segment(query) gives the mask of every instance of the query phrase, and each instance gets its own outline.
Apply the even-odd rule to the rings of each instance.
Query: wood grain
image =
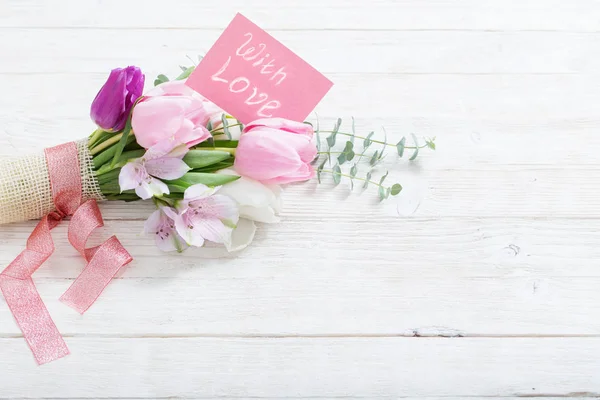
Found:
[[[535,396],[575,397],[579,395],[597,397],[597,355],[600,350],[600,338],[501,338],[497,339],[397,338],[261,338],[251,339],[229,338],[152,338],[121,339],[105,338],[68,338],[67,342],[73,354],[62,361],[41,370],[22,354],[27,351],[25,343],[17,339],[0,339],[0,345],[4,354],[3,393],[4,397],[58,397],[62,396],[90,398],[106,397],[165,398],[201,397],[210,398],[310,398],[314,397],[345,398],[410,397],[414,392],[426,396],[456,396],[460,398],[486,398],[505,393],[518,397]],[[95,359],[94,365],[87,362],[88,358]]]
[[[244,13],[332,79],[336,85],[316,109],[322,127],[330,128],[337,117],[344,117],[346,131],[353,115],[360,133],[386,130],[390,144],[411,133],[437,139],[437,152],[423,152],[416,163],[396,159],[392,146],[381,170],[390,169],[389,182],[399,181],[405,187],[400,196],[380,205],[373,190],[349,194],[347,181],[334,189],[331,179],[286,187],[281,224],[261,225],[253,245],[233,255],[214,245],[173,256],[160,253],[141,231],[152,204],[103,203],[106,227],[93,235],[93,244],[115,233],[136,259],[110,285],[84,317],[57,301],[84,265],[66,240],[66,222],[52,232],[58,251],[33,277],[73,355],[38,369],[4,301],[0,298],[0,399],[168,399],[283,399],[443,399],[600,398],[600,325],[595,317],[600,311],[600,208],[597,198],[600,191],[600,56],[600,3],[595,0],[564,1],[554,0],[373,0],[206,1],[174,0],[169,2],[0,0],[0,158],[23,154],[88,135],[93,130],[88,107],[111,67],[140,64],[151,82],[158,73],[178,74],[177,66],[206,51],[238,10]],[[0,227],[0,265],[6,265],[21,251],[35,221]]]

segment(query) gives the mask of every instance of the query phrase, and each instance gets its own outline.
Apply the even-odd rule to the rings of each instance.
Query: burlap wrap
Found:
[[[0,159],[0,225],[8,223],[40,218],[54,210],[53,202],[46,160],[43,150],[36,154],[6,159]],[[82,181],[82,188],[83,200],[94,199],[100,201],[104,200],[93,171],[93,162],[85,139],[77,142]]]

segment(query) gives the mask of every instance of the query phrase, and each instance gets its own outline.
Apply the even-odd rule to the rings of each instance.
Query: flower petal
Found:
[[[189,166],[182,160],[178,158],[162,157],[164,158],[153,159],[146,161],[145,166],[146,170],[149,175],[163,179],[170,180],[177,179],[181,177],[190,170]]]
[[[203,184],[196,184],[187,188],[184,193],[184,200],[189,200],[187,201],[202,199],[211,196],[218,189],[209,187]]]
[[[175,227],[177,232],[188,245],[198,247],[202,247],[204,243],[204,239],[197,229],[191,229],[189,223],[187,223],[185,215],[179,215],[175,220]]]
[[[220,219],[216,218],[201,218],[203,219],[194,220],[193,231],[194,231],[205,239],[217,243],[225,243],[231,241],[231,233],[233,229],[225,225]]]
[[[159,227],[162,223],[164,217],[162,212],[160,211],[162,210],[157,210],[151,214],[145,222],[144,225],[144,232],[148,234],[151,233],[155,233],[159,228]]]
[[[238,251],[243,249],[249,245],[252,241],[255,235],[256,230],[256,226],[254,222],[247,219],[240,219],[239,223],[232,233],[230,242],[225,242],[226,249],[230,252]]]
[[[236,180],[225,185],[220,189],[219,194],[228,196],[238,203],[240,216],[246,218],[261,222],[273,223],[274,222],[279,222],[279,218],[274,214],[280,207],[279,190],[272,187],[264,185],[257,181],[243,176]],[[235,174],[235,171],[229,169],[218,171],[219,174],[224,174],[228,175]],[[277,190],[277,195],[273,191]]]
[[[234,226],[239,221],[239,210],[236,202],[227,196],[217,194],[209,197],[202,200],[202,214],[209,217],[217,218],[227,225]]]
[[[134,189],[139,186],[140,181],[139,168],[143,168],[139,162],[133,162],[126,163],[121,169],[119,176],[119,184],[121,192],[128,190]]]
[[[135,188],[136,194],[141,198],[145,200],[149,199],[155,196],[159,197],[163,194],[169,194],[169,190],[167,185],[163,182],[154,178],[150,177],[145,180],[139,185]]]

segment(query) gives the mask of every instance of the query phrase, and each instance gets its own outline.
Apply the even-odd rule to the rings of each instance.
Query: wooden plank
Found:
[[[232,0],[225,2],[199,2],[192,0],[171,1],[168,7],[141,6],[137,3],[112,0],[89,4],[84,4],[76,0],[61,0],[50,3],[37,1],[3,0],[0,16],[0,27],[86,27],[123,28],[142,27],[150,29],[178,29],[182,28],[209,29],[223,29],[237,12],[242,12],[265,29],[324,29],[389,30],[550,30],[595,32],[599,30],[600,11],[595,0],[580,0],[576,2],[527,0],[440,0],[424,2],[417,0],[381,0],[366,2],[350,2],[343,0],[290,0],[283,2],[271,0],[256,0],[251,4],[243,0]]]
[[[105,335],[112,336],[286,336],[388,335],[409,336],[558,336],[571,335],[598,336],[600,321],[591,317],[600,313],[600,277],[558,277],[546,276],[475,278],[449,277],[436,278],[387,276],[375,261],[370,263],[372,270],[360,275],[352,269],[346,274],[313,275],[298,268],[287,272],[264,277],[225,275],[225,271],[214,272],[217,267],[209,262],[191,261],[189,268],[205,269],[197,277],[139,278],[117,279],[112,282],[90,310],[83,317],[57,300],[74,280],[34,277],[36,285],[60,331],[69,336]],[[3,298],[0,302],[0,335],[12,337],[20,333]],[[332,260],[332,256],[326,261],[312,264],[325,270],[339,271],[344,264]],[[288,264],[283,257],[279,260],[264,260],[264,264],[276,264],[285,271]],[[82,261],[67,259],[74,273],[83,269]],[[150,262],[150,258],[142,258],[129,268]],[[224,263],[219,267],[227,270],[228,264]]]
[[[273,397],[277,398],[346,397],[407,397],[446,396],[463,398],[548,396],[561,397],[598,397],[600,390],[598,379],[598,355],[600,351],[600,338],[554,338],[542,339],[520,338],[483,339],[403,338],[268,338],[246,339],[187,338],[157,339],[67,338],[72,354],[66,358],[39,368],[30,357],[22,357],[27,345],[21,339],[0,339],[0,353],[3,363],[0,385],[3,397],[73,397],[88,398],[125,397],[146,398],[201,397],[236,398]]]
[[[251,246],[242,252],[230,254],[216,245],[189,250],[182,254],[164,253],[156,248],[152,237],[142,234],[143,220],[107,220],[105,228],[91,239],[91,246],[115,233],[137,261],[123,272],[122,278],[157,278],[202,280],[211,279],[265,279],[304,275],[319,279],[374,277],[396,279],[495,278],[524,278],[533,280],[546,277],[553,279],[564,277],[600,277],[597,261],[600,257],[600,248],[594,245],[600,241],[600,220],[514,219],[501,218],[485,219],[430,219],[410,218],[391,223],[379,218],[371,219],[369,213],[324,216],[319,220],[295,215],[291,208],[281,224],[261,225]],[[84,262],[67,241],[66,230],[67,224],[63,223],[52,231],[57,251],[36,274],[35,278],[76,278]],[[35,223],[29,222],[0,227],[0,266],[6,265],[22,250]]]
[[[567,74],[579,73],[596,74],[600,66],[600,60],[588,57],[589,50],[600,47],[600,33],[544,32],[529,31],[509,32],[485,31],[452,31],[441,33],[425,31],[272,31],[277,38],[325,74],[340,73],[453,74]],[[132,64],[178,74],[177,63],[191,65],[192,61],[185,58],[187,54],[196,61],[196,55],[207,52],[223,30],[215,29],[201,32],[188,29],[168,31],[140,29],[127,31],[127,40],[117,47],[112,44],[122,41],[123,31],[101,29],[76,30],[58,29],[14,29],[9,34],[20,40],[7,41],[2,44],[3,51],[10,53],[25,53],[28,57],[9,57],[0,64],[0,73],[28,74],[32,73],[75,74],[90,72],[106,74],[115,66]],[[80,41],[88,45],[81,46]]]

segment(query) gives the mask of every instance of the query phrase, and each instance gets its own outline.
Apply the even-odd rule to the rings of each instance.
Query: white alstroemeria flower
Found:
[[[178,214],[171,209],[165,208],[165,213],[175,221],[175,229],[188,245],[199,247],[203,245],[205,240],[229,245],[232,232],[239,220],[239,212],[237,204],[230,197],[215,193],[219,188],[211,188],[201,184],[196,184],[186,189],[183,199],[178,206]]]
[[[281,210],[281,190],[279,186],[275,185],[265,185],[255,180],[242,176],[238,180],[228,183],[221,188],[219,194],[231,197],[239,206],[240,219],[236,227],[233,231],[230,243],[226,245],[228,251],[238,251],[248,246],[253,240],[256,230],[256,226],[253,221],[268,223],[274,223],[280,221],[278,214]],[[232,169],[224,169],[217,173],[232,175],[239,175]]]

